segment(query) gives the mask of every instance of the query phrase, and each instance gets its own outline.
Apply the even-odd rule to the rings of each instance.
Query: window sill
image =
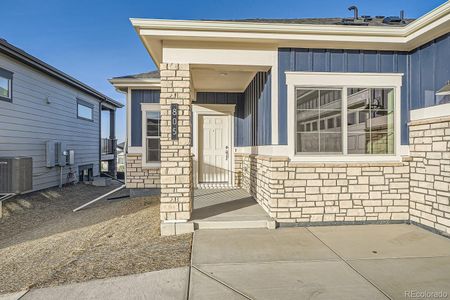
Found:
[[[3,101],[12,103],[12,98],[11,98],[0,96],[0,100]]]
[[[153,162],[149,163],[142,163],[142,168],[145,169],[157,169],[161,168],[161,163],[159,162]]]
[[[77,120],[78,119],[90,122],[94,122],[94,119],[85,118],[83,117],[77,116]]]
[[[403,158],[399,155],[349,155],[345,156],[341,155],[307,155],[303,156],[297,155],[292,157],[290,161],[292,163],[299,163],[303,164],[312,163],[316,164],[319,163],[401,163]]]

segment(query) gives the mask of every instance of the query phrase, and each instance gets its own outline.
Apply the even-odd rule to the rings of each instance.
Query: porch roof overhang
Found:
[[[113,78],[108,80],[116,89],[117,91],[122,92],[127,92],[128,88],[137,89],[160,89],[161,87],[160,82],[160,78]]]
[[[420,18],[403,27],[393,27],[333,25],[284,24],[223,21],[160,20],[156,19],[129,19],[158,68],[163,59],[163,51],[165,42],[172,41],[198,42],[243,43],[259,45],[263,44],[272,48],[287,47],[344,49],[410,51],[440,36],[449,32],[450,24],[450,2],[446,2]]]

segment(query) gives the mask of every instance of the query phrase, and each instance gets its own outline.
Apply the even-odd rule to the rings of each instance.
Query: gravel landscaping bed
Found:
[[[192,239],[192,234],[168,237],[160,237],[159,196],[110,200],[103,199],[81,211],[73,213],[73,209],[117,187],[117,185],[106,187],[96,187],[79,184],[61,189],[56,188],[23,196],[4,204],[4,216],[0,221],[0,293],[12,292],[34,287],[43,287],[90,280],[152,271],[189,265]]]

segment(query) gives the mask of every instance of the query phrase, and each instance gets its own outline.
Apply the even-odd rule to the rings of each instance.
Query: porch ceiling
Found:
[[[194,89],[198,92],[243,92],[247,87],[258,71],[267,71],[270,67],[241,66],[219,65],[193,65],[191,70]]]

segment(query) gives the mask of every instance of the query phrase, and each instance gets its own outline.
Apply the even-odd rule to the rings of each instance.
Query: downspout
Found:
[[[101,120],[102,112],[102,103],[106,102],[105,101],[104,99],[100,101],[99,106],[99,176],[101,175],[102,161],[101,157],[102,155],[102,139],[101,132],[102,132],[101,128],[102,124]]]

